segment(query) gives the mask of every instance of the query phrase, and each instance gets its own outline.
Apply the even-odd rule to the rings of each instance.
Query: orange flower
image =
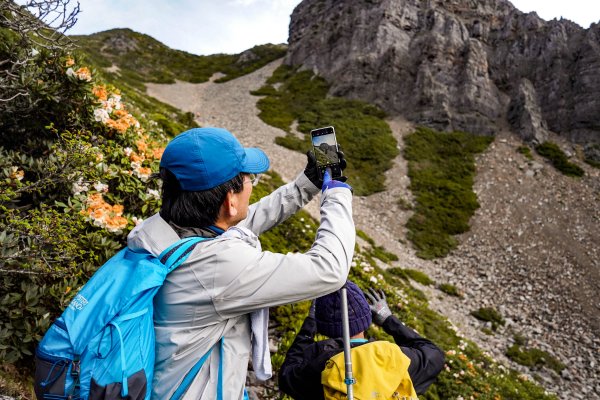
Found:
[[[142,140],[138,140],[137,142],[136,140],[136,146],[140,152],[145,152],[148,148],[148,147],[147,143]]]
[[[68,57],[65,63],[66,68],[67,67],[70,67],[74,65],[75,63],[74,59],[70,57]]]
[[[99,86],[94,86],[92,89],[92,93],[101,101],[106,101],[108,97],[108,93],[106,87],[103,85],[97,85]]]
[[[130,161],[136,163],[140,164],[144,161],[145,157],[141,156],[134,152],[132,152],[129,157]]]
[[[154,159],[159,160],[161,159],[164,152],[164,148],[162,147],[160,148],[156,148],[152,150],[152,154]]]
[[[119,109],[113,111],[113,116],[121,118],[121,117],[125,117],[128,115],[127,111],[123,108]]]
[[[86,67],[82,67],[75,71],[75,75],[81,80],[91,81],[92,77],[91,76],[91,71]]]
[[[86,203],[88,209],[80,211],[81,213],[88,216],[93,222],[93,224],[106,229],[111,232],[117,232],[127,226],[127,219],[122,216],[124,209],[123,205],[111,205],[103,200],[102,193],[95,193],[88,196]]]
[[[106,121],[106,125],[110,128],[115,130],[120,133],[125,133],[129,127],[129,125],[121,118],[117,120],[110,119]]]

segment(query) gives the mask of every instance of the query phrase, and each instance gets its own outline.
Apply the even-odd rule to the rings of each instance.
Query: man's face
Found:
[[[254,175],[250,174],[244,174],[243,188],[241,192],[233,194],[238,197],[237,205],[238,211],[237,215],[235,217],[235,224],[241,221],[247,217],[250,197],[252,193]]]

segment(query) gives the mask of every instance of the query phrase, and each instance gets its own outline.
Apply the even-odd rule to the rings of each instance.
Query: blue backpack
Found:
[[[110,399],[150,399],[155,357],[155,338],[153,320],[153,299],[168,274],[184,262],[197,244],[207,238],[193,237],[180,240],[162,252],[158,258],[146,252],[135,252],[126,247],[106,262],[83,287],[60,316],[49,329],[36,350],[35,392],[38,399],[79,399],[83,400]],[[184,382],[177,392],[183,394],[187,389]]]

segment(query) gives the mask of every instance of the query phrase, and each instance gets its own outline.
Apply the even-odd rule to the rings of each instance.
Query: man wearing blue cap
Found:
[[[352,218],[350,186],[327,176],[320,180],[313,157],[309,156],[307,167],[294,181],[283,186],[254,204],[248,205],[257,174],[268,171],[270,161],[261,149],[244,148],[232,134],[221,128],[195,128],[179,135],[168,144],[161,159],[162,203],[161,211],[133,230],[128,237],[128,247],[157,254],[184,237],[199,236],[209,239],[199,243],[183,265],[170,273],[155,299],[156,362],[151,398],[162,399],[176,398],[195,399],[239,399],[243,397],[248,361],[252,356],[254,370],[259,378],[265,379],[271,376],[267,333],[268,307],[314,298],[338,289],[346,282],[355,243],[355,230]],[[311,200],[321,190],[321,222],[312,248],[304,254],[280,254],[262,251],[258,236],[291,216]],[[198,370],[198,361],[207,354],[206,360]]]

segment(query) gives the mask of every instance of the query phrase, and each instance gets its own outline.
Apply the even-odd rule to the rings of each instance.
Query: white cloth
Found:
[[[272,368],[269,347],[268,327],[269,317],[269,308],[267,307],[262,309],[254,311],[250,314],[250,318],[252,335],[252,365],[257,378],[260,380],[265,381],[272,377]],[[224,237],[233,237],[241,239],[251,244],[260,251],[262,250],[260,241],[255,240],[256,235],[247,228],[234,226],[221,235]]]

